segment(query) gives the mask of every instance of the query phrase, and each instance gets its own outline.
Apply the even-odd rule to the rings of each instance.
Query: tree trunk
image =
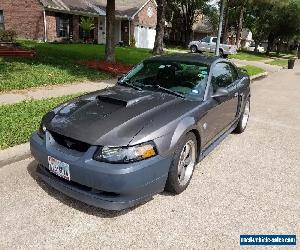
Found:
[[[237,48],[240,48],[240,38],[243,27],[243,23],[244,15],[245,8],[246,7],[242,6],[241,7],[239,18],[237,29],[236,40],[236,44]]]
[[[166,4],[166,0],[157,0],[157,17],[156,34],[154,46],[153,50],[153,54],[156,55],[163,54],[163,44],[164,34],[165,20],[166,20],[165,16]]]
[[[184,44],[185,46],[189,44],[191,41],[191,37],[193,32],[191,28],[190,30],[187,26],[187,28],[184,32]]]
[[[268,39],[268,44],[267,48],[266,55],[269,55],[273,48],[274,41],[275,39],[273,34],[269,34]]]
[[[106,42],[105,55],[105,59],[106,61],[114,63],[115,61],[115,41],[114,37],[115,31],[114,27],[115,19],[115,0],[107,0],[106,15]]]
[[[226,7],[224,15],[225,15],[224,20],[224,28],[222,40],[222,43],[227,43],[228,37],[228,29],[229,13],[229,1],[226,1]]]
[[[257,53],[258,53],[258,45],[259,45],[256,41],[255,43],[255,47],[254,52]]]
[[[276,49],[276,53],[278,57],[281,51],[281,41],[278,41]]]

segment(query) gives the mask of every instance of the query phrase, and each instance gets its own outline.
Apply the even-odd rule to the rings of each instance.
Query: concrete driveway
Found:
[[[0,249],[112,249],[239,249],[239,234],[296,234],[298,238],[298,249],[300,234],[300,71],[283,70],[272,74],[269,78],[253,83],[252,90],[252,113],[248,129],[243,135],[231,135],[206,158],[199,164],[189,188],[179,196],[171,196],[166,193],[158,194],[149,202],[135,208],[121,212],[108,212],[90,207],[69,198],[48,187],[37,179],[35,173],[36,164],[30,159],[0,168]],[[270,249],[268,248],[253,247],[253,249]]]

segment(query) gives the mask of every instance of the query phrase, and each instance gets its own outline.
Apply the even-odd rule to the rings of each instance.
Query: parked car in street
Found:
[[[255,50],[255,43],[251,43],[249,47],[247,47],[247,51],[249,51],[254,52]],[[258,52],[263,53],[265,52],[265,50],[263,46],[258,45],[257,50]]]
[[[32,135],[30,142],[32,154],[39,164],[37,170],[38,175],[49,185],[67,195],[90,205],[110,210],[119,210],[134,206],[149,199],[154,195],[165,190],[175,194],[183,192],[189,185],[196,165],[224,139],[230,132],[242,133],[246,128],[250,112],[250,77],[237,68],[233,63],[218,57],[207,57],[197,54],[177,54],[150,58],[145,60],[132,69],[129,73],[121,78],[115,86],[79,97],[55,108],[46,114],[41,121],[40,129]]]
[[[208,36],[199,41],[191,41],[188,46],[188,47],[192,53],[201,52],[205,52],[214,53],[216,48],[217,37],[210,37]],[[238,53],[237,52],[237,47],[233,45],[221,44],[220,43],[219,55],[222,57],[226,57],[229,55]]]

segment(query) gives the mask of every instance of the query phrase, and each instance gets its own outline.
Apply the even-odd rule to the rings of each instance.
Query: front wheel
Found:
[[[191,52],[194,53],[198,52],[198,49],[196,45],[192,45],[190,48]]]
[[[250,115],[250,97],[248,97],[248,98],[245,105],[244,109],[240,117],[239,121],[235,130],[234,131],[235,133],[240,134],[244,132],[247,126]]]
[[[195,135],[189,131],[184,138],[178,146],[173,158],[172,164],[171,164],[165,188],[165,190],[175,194],[179,194],[185,190],[191,181],[194,170],[196,164],[197,154],[197,143]]]

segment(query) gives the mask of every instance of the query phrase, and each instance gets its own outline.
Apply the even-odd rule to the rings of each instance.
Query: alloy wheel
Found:
[[[187,184],[190,179],[192,175],[196,160],[196,150],[195,143],[191,140],[189,140],[184,146],[180,155],[178,166],[178,180],[180,185],[183,186]]]

